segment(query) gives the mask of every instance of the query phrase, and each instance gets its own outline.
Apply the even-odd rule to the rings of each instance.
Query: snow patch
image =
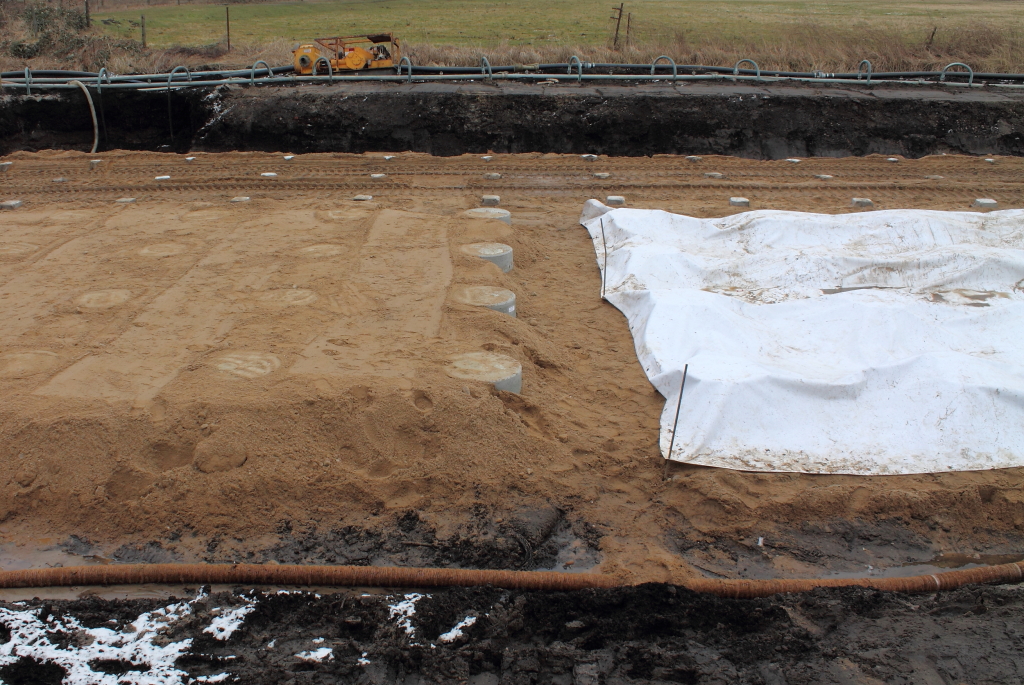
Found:
[[[415,632],[415,627],[412,625],[411,618],[415,613],[415,603],[426,596],[418,593],[412,593],[404,595],[404,601],[389,605],[389,618],[397,618],[396,622],[398,626],[404,629],[407,635],[412,636]]]
[[[462,628],[467,628],[475,624],[478,618],[470,616],[461,621],[449,631],[439,636],[438,640],[445,643],[452,642],[463,636]]]
[[[314,650],[306,651],[298,653],[295,656],[301,660],[311,662],[320,662],[333,660],[333,649],[329,647],[325,647]]]

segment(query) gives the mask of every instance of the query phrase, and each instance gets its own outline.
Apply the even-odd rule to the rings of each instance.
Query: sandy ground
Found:
[[[1019,552],[1024,512],[1020,470],[873,478],[749,473],[673,465],[665,482],[656,442],[662,398],[644,378],[623,316],[599,298],[599,277],[590,240],[576,221],[583,201],[621,193],[630,205],[702,216],[730,215],[729,196],[748,196],[752,207],[844,213],[853,196],[873,198],[876,207],[966,210],[976,197],[992,197],[1003,207],[1024,207],[1024,159],[939,156],[892,163],[881,157],[768,162],[712,157],[599,158],[535,154],[455,157],[351,155],[196,154],[193,163],[171,153],[15,153],[0,180],[0,200],[23,199],[23,207],[0,215],[0,564],[9,568],[90,560],[248,559],[597,569],[631,581],[680,579],[695,574],[734,577],[801,576],[876,571],[945,554],[964,563]],[[523,393],[505,393],[446,375],[453,355],[488,350],[513,357],[523,365]],[[517,293],[518,318],[452,301],[455,285],[497,285]],[[479,241],[501,241],[515,248],[515,268],[507,274],[458,248]],[[513,225],[461,216],[489,193],[499,194]]]

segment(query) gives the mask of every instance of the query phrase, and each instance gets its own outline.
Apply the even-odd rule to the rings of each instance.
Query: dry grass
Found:
[[[634,19],[631,35],[616,51],[610,48],[607,31],[589,28],[583,33],[564,30],[550,39],[472,41],[470,17],[459,23],[457,13],[447,17],[446,32],[435,39],[427,19],[408,18],[409,27],[399,35],[432,37],[410,42],[405,49],[416,65],[477,66],[483,54],[494,64],[562,63],[575,55],[585,62],[648,63],[658,55],[669,55],[679,64],[730,65],[742,58],[754,59],[764,70],[823,71],[855,71],[861,59],[870,59],[875,71],[936,70],[951,62],[967,62],[977,71],[1024,73],[1024,23],[998,14],[1002,5],[975,13],[981,20],[958,16],[899,18],[864,14],[845,20],[862,5],[832,6],[832,14],[817,13],[814,19],[784,14],[787,7],[762,0],[762,4],[735,5],[752,16],[771,11],[771,23],[729,13],[716,5],[719,16],[729,16],[718,31],[693,21],[681,28],[677,20]],[[103,66],[116,73],[154,73],[182,65],[192,68],[244,67],[261,58],[275,65],[290,63],[295,36],[312,37],[308,22],[323,21],[324,8],[336,7],[330,3],[294,5],[239,5],[232,9],[234,43],[230,54],[226,49],[221,9],[207,5],[146,7],[150,41],[178,37],[158,49],[142,49],[135,10],[109,14],[106,25],[98,23],[86,31],[80,11],[43,3],[23,4],[0,3],[0,69],[53,68],[97,70]],[[374,5],[358,5],[367,18],[350,21],[375,26]],[[31,7],[42,8],[45,20],[29,19]],[[195,36],[197,45],[180,46],[182,35]],[[570,16],[559,18],[568,28],[580,23]],[[457,0],[474,9],[473,0]],[[241,15],[235,36],[235,13]],[[494,13],[508,12],[495,4]]]
[[[696,39],[679,34],[669,39],[658,39],[625,45],[616,51],[607,46],[580,45],[528,46],[509,44],[485,47],[465,47],[422,44],[407,46],[407,53],[416,64],[446,66],[478,66],[483,55],[493,64],[564,63],[574,55],[585,62],[606,63],[649,63],[659,56],[668,55],[679,64],[731,66],[741,59],[753,59],[764,70],[841,72],[856,71],[861,59],[870,59],[874,71],[936,71],[953,62],[965,62],[979,72],[1024,73],[1024,31],[977,22],[954,30],[938,32],[929,45],[930,32],[924,35],[898,27],[883,30],[856,28],[845,31],[822,31],[820,26],[810,23],[792,24],[782,33],[739,41],[706,36]]]

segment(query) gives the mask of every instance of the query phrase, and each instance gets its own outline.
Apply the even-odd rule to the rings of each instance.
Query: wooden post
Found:
[[[85,0],[85,18],[86,28],[90,28],[91,26],[90,9],[89,0]]]
[[[617,11],[617,16],[615,17],[617,21],[616,26],[615,33],[613,41],[613,48],[617,50],[622,15],[624,7],[624,3],[620,3],[618,7],[613,7],[613,10]]]
[[[141,30],[142,44],[143,48],[147,48],[146,31],[146,24],[145,17],[143,14],[141,17]]]
[[[229,52],[231,51],[230,30],[230,8],[226,6],[225,8],[226,12],[227,41],[227,51]]]
[[[627,16],[626,39],[626,45],[631,45],[631,18],[632,14],[628,12]]]

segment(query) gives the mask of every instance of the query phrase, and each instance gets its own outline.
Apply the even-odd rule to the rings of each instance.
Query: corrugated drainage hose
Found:
[[[81,81],[76,80],[72,80],[68,82],[71,85],[77,85],[85,95],[86,99],[88,103],[92,119],[94,132],[94,139],[92,148],[90,152],[97,153],[99,138],[99,129],[96,111],[91,95],[86,87]]]
[[[489,585],[506,589],[567,591],[594,588],[609,588],[625,585],[611,577],[599,574],[397,567],[218,564],[127,564],[48,568],[0,572],[0,588],[142,584],[195,584],[397,587],[415,588]],[[863,587],[902,593],[927,593],[954,589],[970,584],[1015,583],[1024,580],[1024,562],[907,577],[887,578],[750,580],[746,579],[691,579],[676,583],[679,587],[729,598],[757,598],[782,593],[806,592],[820,587]]]

